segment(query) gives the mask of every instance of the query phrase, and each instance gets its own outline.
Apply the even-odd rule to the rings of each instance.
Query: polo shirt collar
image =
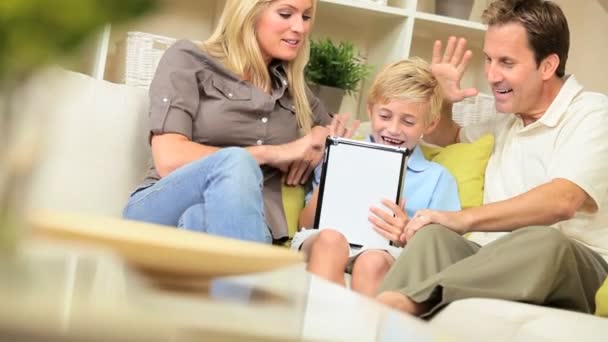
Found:
[[[430,167],[431,163],[424,156],[420,148],[420,146],[416,146],[412,153],[409,157],[408,162],[408,169],[417,172],[421,172],[425,170]]]
[[[532,124],[527,127],[536,126],[539,124],[549,127],[555,127],[563,116],[564,116],[573,100],[583,89],[582,85],[575,79],[574,75],[568,75],[558,94],[542,117],[538,120],[536,125]]]
[[[416,146],[412,153],[410,155],[408,159],[407,166],[408,169],[415,172],[421,172],[427,169],[431,166],[431,162],[426,159],[421,151],[420,146]],[[374,142],[373,138],[370,134],[366,140],[367,141]]]

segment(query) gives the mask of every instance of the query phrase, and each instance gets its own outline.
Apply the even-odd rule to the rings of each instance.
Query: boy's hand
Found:
[[[405,200],[401,200],[399,205],[387,199],[385,199],[381,202],[392,211],[392,214],[385,211],[379,208],[374,207],[370,208],[372,215],[369,216],[369,221],[373,224],[373,228],[384,237],[392,241],[398,246],[403,246],[405,243],[399,239],[403,234],[406,226],[409,221],[407,214],[404,210]]]
[[[351,138],[354,134],[360,124],[360,120],[353,120],[349,126],[348,122],[350,118],[349,112],[344,114],[338,114],[334,115],[330,124],[328,127],[330,136],[334,136],[346,138]]]
[[[445,50],[442,55],[442,43],[438,40],[434,42],[431,64],[431,71],[433,75],[437,80],[443,92],[446,101],[452,103],[461,101],[465,98],[477,95],[478,91],[474,88],[461,89],[460,83],[463,76],[472,57],[472,52],[466,49],[466,39],[462,38],[457,39],[452,35],[448,40]]]

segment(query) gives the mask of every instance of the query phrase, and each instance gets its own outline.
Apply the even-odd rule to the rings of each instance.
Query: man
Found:
[[[488,27],[484,41],[485,73],[496,101],[496,108],[500,113],[495,120],[460,129],[451,119],[451,103],[446,103],[441,123],[433,134],[424,138],[428,141],[443,145],[460,141],[470,142],[487,133],[495,134],[495,146],[486,169],[484,205],[456,212],[421,210],[410,220],[401,237],[408,245],[387,275],[377,299],[410,314],[426,316],[455,300],[472,297],[500,298],[587,312],[595,311],[594,296],[608,272],[608,204],[608,96],[584,91],[572,75],[564,74],[569,46],[569,32],[566,19],[560,8],[548,0],[496,0],[484,11],[483,18]],[[466,51],[466,41],[451,37],[442,55],[440,42],[435,43],[432,61],[433,73],[440,83],[447,99],[453,103],[478,92],[474,89],[460,89],[460,81],[471,57],[471,51]],[[461,236],[472,231],[468,240]]]

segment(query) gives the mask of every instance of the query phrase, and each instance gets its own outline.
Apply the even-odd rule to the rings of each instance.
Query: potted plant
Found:
[[[357,88],[361,80],[365,78],[370,72],[371,66],[366,65],[351,42],[345,41],[336,44],[330,39],[323,40],[311,40],[310,49],[310,58],[305,70],[305,77],[312,91],[326,106],[330,113],[334,113],[338,112],[345,93],[351,95]]]

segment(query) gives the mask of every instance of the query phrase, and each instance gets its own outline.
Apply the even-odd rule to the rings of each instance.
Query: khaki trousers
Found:
[[[458,234],[440,225],[430,225],[418,231],[389,271],[379,291],[398,291],[418,303],[427,302],[432,304],[432,309],[422,317],[429,316],[452,301],[473,297],[504,299],[591,313],[595,310],[595,294],[608,274],[608,265],[601,256],[583,245],[570,239],[553,227],[537,226],[519,229],[482,247],[464,238]]]

